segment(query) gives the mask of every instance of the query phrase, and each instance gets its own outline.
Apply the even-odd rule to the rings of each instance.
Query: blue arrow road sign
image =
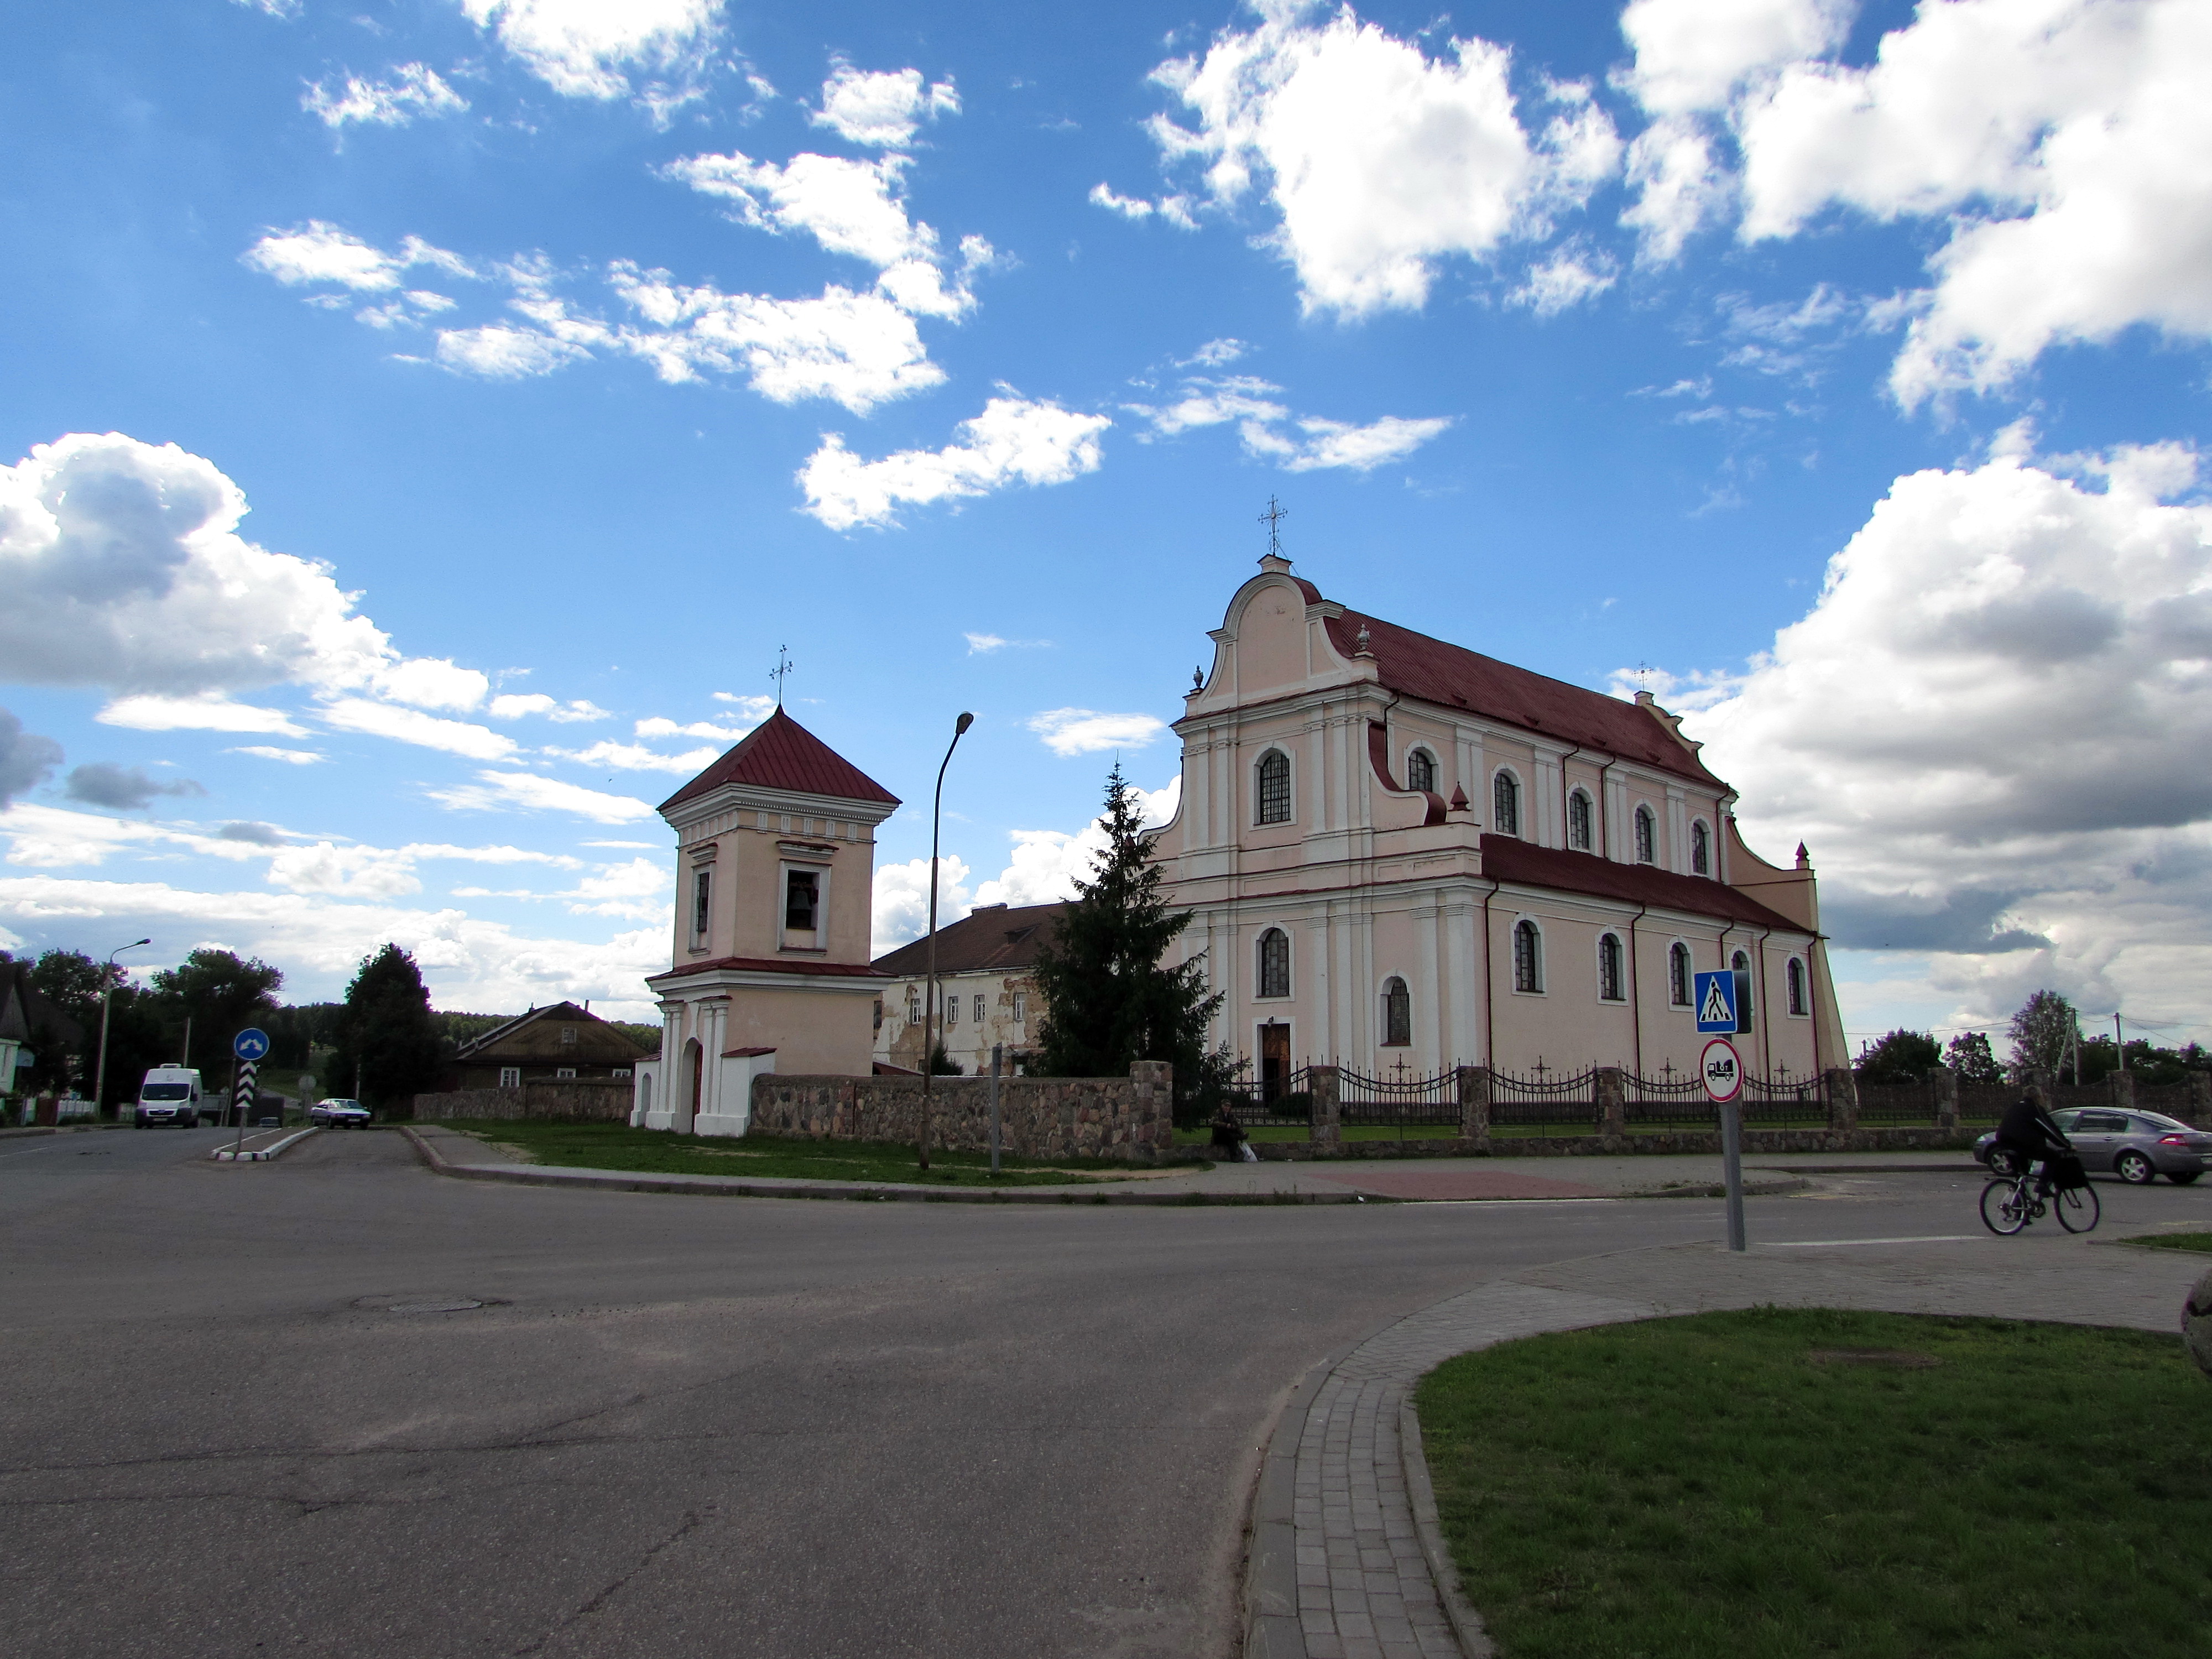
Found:
[[[1698,972],[1693,975],[1697,1030],[1701,1034],[1735,1034],[1739,1030],[1736,975],[1729,970]]]
[[[234,1040],[234,1053],[241,1060],[258,1061],[265,1056],[270,1046],[270,1037],[258,1028],[248,1028],[237,1034]]]

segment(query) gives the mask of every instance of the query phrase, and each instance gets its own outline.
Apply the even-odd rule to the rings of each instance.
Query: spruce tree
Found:
[[[1208,1054],[1206,1028],[1224,999],[1206,992],[1200,958],[1170,967],[1163,958],[1192,920],[1188,912],[1173,912],[1158,890],[1164,872],[1151,859],[1134,796],[1117,764],[1108,778],[1103,817],[1109,846],[1095,858],[1091,878],[1077,882],[1078,891],[1032,970],[1042,1006],[1042,1030],[1030,1070],[1043,1075],[1098,1077],[1124,1075],[1137,1060],[1165,1060],[1174,1066],[1178,1115],[1187,1116],[1226,1079],[1227,1053]]]
[[[364,961],[346,994],[331,1093],[352,1087],[357,1072],[362,1101],[393,1117],[411,1115],[413,1096],[434,1087],[443,1063],[445,1046],[415,958],[396,944],[387,944],[378,954]]]

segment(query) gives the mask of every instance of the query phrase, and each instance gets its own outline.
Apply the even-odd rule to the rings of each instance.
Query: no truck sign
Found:
[[[1700,1077],[1709,1097],[1718,1104],[1735,1101],[1741,1091],[1742,1080],[1740,1057],[1733,1044],[1723,1038],[1717,1038],[1706,1043],[1701,1054]]]

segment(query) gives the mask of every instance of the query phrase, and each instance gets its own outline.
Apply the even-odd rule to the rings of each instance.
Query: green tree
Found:
[[[411,1115],[413,1097],[435,1085],[444,1058],[442,1037],[417,965],[410,954],[394,943],[364,961],[346,994],[328,1091],[336,1094],[351,1090],[358,1075],[360,1094],[364,1103],[392,1116]]]
[[[931,1055],[930,1070],[933,1075],[963,1075],[963,1069],[958,1062],[951,1059],[941,1042],[935,1046]]]
[[[79,1026],[81,1036],[73,1052],[54,1037],[41,1045],[35,1032],[33,1049],[38,1058],[33,1082],[41,1091],[75,1085],[88,1097],[95,1086],[100,1036],[102,988],[111,987],[105,1106],[135,1098],[145,1070],[175,1058],[161,999],[128,981],[124,969],[72,950],[51,949],[42,953],[28,971],[31,983]]]
[[[2033,993],[2012,1018],[2008,1031],[2011,1066],[2016,1074],[2031,1070],[2057,1073],[2066,1055],[2077,1028],[2077,1015],[2070,1002],[2054,990],[2041,989]]]
[[[1978,1084],[1995,1084],[2003,1081],[2002,1071],[1994,1055],[1986,1033],[1971,1030],[1953,1037],[1946,1050],[1945,1063],[1957,1073],[1961,1082]]]
[[[218,949],[196,949],[176,968],[156,971],[149,977],[154,994],[167,1006],[164,1011],[175,1027],[174,1052],[181,1054],[186,1020],[190,1020],[191,1051],[184,1061],[212,1078],[229,1064],[234,1036],[244,1028],[267,1025],[276,1011],[272,994],[283,986],[283,972],[269,963]]]
[[[1942,1050],[1932,1034],[1903,1029],[1891,1030],[1862,1054],[1856,1068],[1865,1081],[1880,1084],[1917,1083],[1942,1064]]]
[[[1206,1026],[1224,999],[1206,992],[1200,958],[1169,967],[1163,963],[1169,948],[1191,921],[1190,913],[1173,911],[1158,890],[1163,872],[1152,860],[1135,800],[1117,764],[1108,777],[1103,819],[1109,846],[1095,858],[1092,877],[1077,882],[1078,896],[1063,914],[1052,940],[1040,951],[1032,973],[1042,1001],[1042,1029],[1029,1070],[1048,1076],[1124,1075],[1135,1060],[1164,1060],[1173,1065],[1179,1109],[1206,1101],[1225,1078],[1229,1059],[1206,1048]]]

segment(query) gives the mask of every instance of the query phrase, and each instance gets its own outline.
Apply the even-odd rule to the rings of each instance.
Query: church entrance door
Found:
[[[696,1133],[696,1120],[700,1109],[703,1073],[703,1050],[696,1038],[685,1046],[685,1065],[688,1074],[688,1107],[686,1119],[680,1127],[683,1133]]]
[[[1271,1022],[1260,1026],[1261,1076],[1263,1102],[1272,1103],[1281,1097],[1287,1088],[1290,1076],[1290,1027],[1286,1023]]]

